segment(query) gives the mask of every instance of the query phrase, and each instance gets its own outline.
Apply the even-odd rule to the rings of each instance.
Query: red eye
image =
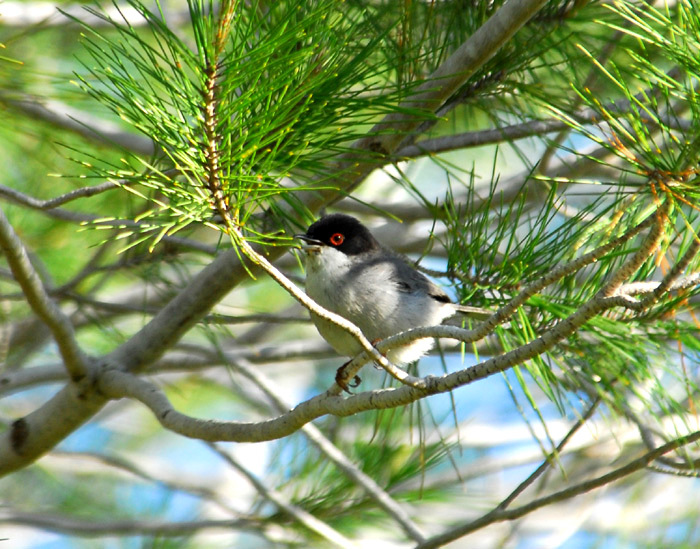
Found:
[[[339,233],[334,233],[330,238],[330,243],[335,246],[339,246],[343,243],[345,238],[343,234]]]

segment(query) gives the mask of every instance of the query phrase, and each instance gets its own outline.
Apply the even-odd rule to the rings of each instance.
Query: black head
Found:
[[[309,243],[328,246],[339,250],[347,255],[355,255],[380,249],[380,245],[365,226],[352,216],[337,213],[323,217],[311,225],[305,234],[297,236]]]

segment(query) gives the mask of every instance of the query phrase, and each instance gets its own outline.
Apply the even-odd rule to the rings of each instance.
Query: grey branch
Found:
[[[539,136],[569,127],[565,122],[557,119],[535,120],[509,126],[478,131],[468,132],[424,140],[400,149],[394,155],[400,159],[412,158],[472,147],[500,143],[506,140],[514,140],[528,137]]]
[[[513,141],[524,138],[545,135],[552,132],[566,130],[571,128],[571,123],[559,118],[552,118],[543,120],[532,120],[503,127],[463,133],[423,140],[415,144],[403,147],[395,153],[395,157],[401,159],[412,158],[460,149],[501,143],[505,141]],[[581,124],[600,124],[600,112],[591,108],[586,108],[570,115],[570,119]],[[622,116],[629,111],[632,102],[628,100],[619,100],[602,106],[602,110],[612,116]],[[663,121],[670,126],[679,126],[679,122],[674,116],[663,116]],[[648,90],[636,96],[641,98],[650,95],[654,90]],[[689,124],[680,123],[681,129],[689,130]]]
[[[129,520],[97,521],[93,519],[85,519],[50,513],[32,513],[17,511],[0,511],[0,524],[14,524],[25,525],[44,529],[50,531],[83,536],[101,536],[116,535],[123,536],[131,534],[142,535],[179,536],[191,534],[207,529],[220,529],[228,531],[235,529],[251,530],[259,532],[264,526],[260,520],[237,519],[231,520],[209,520],[178,522],[169,521]]]
[[[652,215],[619,237],[596,249],[568,263],[555,268],[544,276],[530,284],[522,290],[509,302],[484,321],[480,323],[466,337],[463,333],[455,334],[455,338],[466,343],[478,342],[492,332],[494,328],[506,322],[513,314],[521,306],[531,297],[546,287],[566,276],[573,273],[594,262],[601,257],[628,241],[659,218]],[[384,348],[384,345],[398,346],[407,343],[406,338],[410,338],[421,329],[408,331],[395,337],[401,339],[402,343],[395,342],[394,337],[386,339],[380,343],[379,348],[383,353],[391,347]],[[353,377],[366,362],[364,355],[360,355],[344,367],[348,375]],[[403,377],[394,375],[396,379],[420,389],[427,389],[425,382],[404,373]],[[624,302],[624,306],[638,309],[638,302],[630,298]],[[653,232],[655,240],[659,235],[658,228]],[[441,337],[451,337],[445,332]]]
[[[177,478],[168,478],[159,471],[159,475],[152,474],[139,465],[123,457],[103,454],[95,452],[73,452],[54,450],[50,455],[54,458],[65,460],[71,463],[74,470],[79,470],[81,463],[96,463],[142,480],[148,482],[165,486],[169,490],[187,493],[215,504],[226,513],[240,519],[254,521],[256,517],[249,515],[244,515],[233,509],[217,491],[195,482],[187,482]]]
[[[400,505],[371,478],[360,469],[344,454],[313,424],[305,424],[301,430],[309,440],[313,444],[351,480],[363,489],[371,499],[399,524],[410,538],[418,542],[424,541],[424,535]],[[239,359],[232,365],[262,390],[274,405],[278,413],[284,413],[291,408],[279,398],[271,386],[271,382],[256,368]]]
[[[239,235],[239,245],[243,253],[263,269],[284,289],[302,305],[320,317],[342,328],[354,337],[367,354],[378,364],[399,381],[410,384],[412,382],[410,376],[406,376],[404,372],[391,363],[388,359],[373,346],[358,326],[341,316],[320,306],[290,280],[262,255],[257,252],[245,239],[243,235]],[[337,384],[330,390],[337,394],[342,390]]]
[[[615,295],[624,282],[626,280],[639,269],[644,262],[655,252],[662,238],[667,221],[668,221],[667,214],[669,206],[669,202],[665,201],[655,211],[653,217],[654,223],[649,233],[642,243],[638,250],[618,269],[613,274],[598,292],[597,296],[610,296]]]
[[[2,209],[0,209],[0,248],[4,253],[14,277],[21,287],[31,308],[48,327],[57,343],[61,355],[72,380],[77,381],[83,378],[88,374],[89,366],[87,358],[78,346],[70,319],[65,315],[49,296],[44,287],[39,276],[34,269],[21,242],[11,226]]]
[[[174,349],[146,369],[149,374],[199,371],[209,368],[214,368],[237,361],[243,360],[255,364],[265,364],[298,360],[315,360],[337,356],[326,342],[317,338],[312,340],[304,339],[270,344],[235,346],[227,349],[221,353],[212,353],[210,349],[193,349],[189,348],[185,351]],[[6,395],[26,388],[50,383],[67,381],[66,371],[62,364],[48,364],[1,372],[0,377],[0,395]]]
[[[43,405],[24,417],[14,421],[9,428],[0,433],[0,477],[29,464],[45,453],[82,425],[102,408],[107,401],[107,398],[83,387],[79,390],[76,384],[68,384]]]
[[[288,502],[281,494],[274,490],[268,488],[230,454],[224,451],[214,444],[208,443],[209,447],[211,448],[230,465],[248,479],[248,480],[262,496],[303,525],[312,531],[339,547],[346,549],[357,549],[358,546],[322,521],[318,519],[303,509]]]
[[[81,198],[93,196],[100,193],[120,188],[119,184],[112,182],[105,182],[98,185],[83,187],[52,199],[40,200],[0,184],[0,194],[8,198],[17,203],[39,210],[51,210],[71,201]]]
[[[440,547],[452,541],[493,523],[518,519],[536,510],[564,500],[569,499],[609,484],[647,467],[654,461],[668,453],[692,443],[700,439],[700,431],[696,431],[685,436],[675,439],[608,473],[593,479],[582,482],[549,495],[534,500],[519,507],[508,510],[495,510],[474,521],[459,526],[432,538],[426,542],[418,545],[415,549],[431,549]]]
[[[59,5],[62,12],[79,19],[93,27],[101,27],[108,26],[108,22],[85,10],[85,5],[81,3],[65,4],[55,4],[44,1],[5,1],[2,5],[2,20],[3,26],[12,27],[28,27],[38,25],[63,26],[74,24],[72,20],[65,17],[59,10]],[[107,5],[103,7],[104,14],[111,18],[126,20],[130,25],[138,27],[147,23],[136,9],[122,2],[118,5]],[[188,21],[189,17],[187,10],[180,10],[176,12],[172,10],[166,10],[169,24],[178,25]]]
[[[629,299],[624,296],[600,297],[584,305],[572,315],[560,321],[533,341],[514,350],[459,371],[437,377],[418,379],[411,385],[406,384],[396,389],[374,390],[343,398],[330,390],[300,404],[292,410],[275,418],[259,422],[217,421],[196,419],[176,411],[164,393],[154,384],[131,374],[115,370],[105,371],[99,381],[100,393],[111,398],[132,398],[145,404],[164,427],[187,437],[211,441],[257,442],[279,438],[290,434],[314,419],[327,414],[345,416],[372,409],[385,409],[405,405],[431,394],[443,393],[510,368],[544,352],[573,333],[588,320],[610,308],[628,305]],[[424,337],[449,337],[468,343],[474,340],[474,331],[448,326],[438,326],[409,330],[381,341],[376,347],[380,353]],[[364,352],[349,364],[363,364],[372,359]]]
[[[601,401],[598,396],[591,404],[588,409],[571,428],[559,443],[554,451],[550,453],[537,469],[515,488],[496,508],[497,511],[502,511],[508,508],[513,501],[521,494],[555,462],[559,460],[562,451],[575,434],[593,415]]]
[[[115,124],[102,120],[98,120],[94,117],[55,100],[42,104],[27,97],[17,99],[5,94],[0,94],[0,101],[9,107],[16,110],[29,117],[49,123],[62,129],[70,131],[79,135],[86,139],[113,146],[138,154],[146,156],[152,155],[155,151],[153,141],[142,135],[125,131]],[[3,11],[7,9],[7,4],[3,2]]]
[[[101,392],[90,401],[81,402],[82,406],[75,406],[75,396],[65,388],[45,406],[25,418],[29,429],[23,448],[24,456],[19,456],[0,445],[0,473],[19,467],[48,449],[47,442],[55,442],[76,426],[82,412],[99,409],[104,403],[103,397],[115,398],[132,397],[148,405],[164,427],[189,437],[213,441],[222,440],[253,441],[269,440],[288,435],[315,418],[328,413],[342,416],[372,409],[389,408],[407,404],[430,394],[444,392],[504,370],[546,351],[570,335],[591,318],[612,307],[636,308],[639,302],[625,295],[602,296],[590,301],[569,317],[562,320],[535,340],[520,348],[455,373],[435,378],[409,379],[415,387],[405,385],[399,388],[363,393],[343,400],[330,392],[303,403],[287,414],[259,423],[229,423],[197,420],[175,411],[165,396],[154,386],[134,376],[118,371],[113,367],[132,368],[136,373],[155,361],[189,326],[182,324],[182,313],[194,310],[204,313],[206,300],[215,298],[217,291],[226,291],[225,278],[242,265],[234,257],[235,252],[230,249],[205,268],[203,272],[217,272],[224,260],[234,262],[233,269],[225,270],[204,286],[202,277],[196,277],[190,284],[191,292],[182,292],[158,314],[154,320],[167,313],[170,307],[182,302],[175,311],[167,315],[162,324],[151,322],[107,358],[108,370],[101,375],[98,385]],[[377,350],[382,351],[424,337],[450,337],[466,342],[478,340],[476,332],[447,326],[411,330],[385,340],[378,345]],[[41,421],[57,421],[53,411],[60,408],[61,404],[71,407],[71,413],[59,429],[46,430]],[[659,217],[651,216],[658,223],[647,238],[653,244],[658,241]],[[364,353],[353,361],[353,367],[359,368],[371,358]],[[646,253],[653,253],[654,246],[643,246]],[[195,323],[199,316],[193,314],[188,322]],[[629,274],[629,262],[620,269]],[[630,231],[635,234],[644,223]],[[635,254],[635,264],[641,258]]]
[[[48,200],[40,200],[4,185],[0,185],[0,195],[17,204],[45,212],[48,216],[70,222],[82,224],[91,224],[98,228],[113,229],[143,229],[142,225],[132,220],[124,219],[105,219],[98,216],[70,211],[56,206],[80,198],[87,197],[116,188],[112,183],[106,182],[92,187],[85,187]],[[213,246],[193,240],[174,236],[164,236],[161,240],[181,247],[203,252],[210,255],[216,254],[217,248]]]
[[[433,73],[415,91],[411,98],[400,106],[404,112],[389,114],[369,131],[369,135],[353,143],[352,150],[376,153],[372,155],[351,152],[343,155],[335,171],[339,174],[333,182],[332,189],[328,185],[328,181],[322,181],[317,190],[296,195],[311,209],[316,209],[339,200],[343,195],[342,191],[350,191],[386,159],[394,154],[407,135],[417,131],[422,120],[412,112],[417,109],[435,113],[481,67],[498,52],[500,48],[546,4],[546,0],[509,0],[499,9]]]
[[[243,265],[235,250],[230,249],[221,253],[209,264],[143,328],[104,359],[108,365],[131,372],[141,371],[158,359],[171,347],[235,285],[261,270],[254,265]],[[489,59],[545,4],[547,0],[509,0],[438,69],[420,91],[413,104],[426,109],[437,109],[481,66]],[[97,412],[105,402],[105,398],[97,394],[87,396],[80,401],[67,386],[40,408],[19,421],[22,442],[21,455],[15,451],[11,431],[0,432],[0,476],[36,459]],[[373,408],[375,394],[361,395],[345,400],[338,397],[318,397],[297,407],[293,423],[282,430],[288,433],[323,413],[319,408],[319,400],[333,402],[340,415]],[[386,116],[376,128],[383,133],[378,149],[393,153],[405,133],[416,129],[418,122],[412,114]],[[337,189],[349,190],[375,168],[375,157],[364,154],[360,159],[356,154],[351,158],[345,158],[346,165],[337,170],[338,176],[333,183]],[[328,190],[328,180],[318,184],[322,189],[296,195],[312,211],[339,198],[338,190]],[[403,387],[388,394],[379,394],[383,407],[412,401],[425,394],[409,387]],[[353,146],[355,150],[369,151],[376,150],[375,137],[359,139]],[[266,437],[257,427],[258,440],[268,439],[280,428],[262,423],[262,430],[271,430]],[[267,258],[272,262],[286,251],[278,247],[270,249]],[[61,427],[50,430],[44,427],[58,421]],[[123,396],[116,386],[109,388],[114,395]],[[101,385],[107,389],[107,379],[112,372],[107,372]],[[391,137],[389,129],[397,134]]]

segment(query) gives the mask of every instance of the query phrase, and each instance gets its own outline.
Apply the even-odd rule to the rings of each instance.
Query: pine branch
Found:
[[[357,549],[356,545],[338,532],[303,509],[290,503],[278,492],[267,487],[259,480],[245,467],[229,453],[225,452],[215,444],[209,443],[207,445],[231,466],[245,477],[255,488],[260,494],[264,498],[272,503],[301,524],[338,547],[349,549]]]
[[[70,377],[73,382],[78,382],[90,375],[92,368],[88,359],[79,347],[75,337],[73,327],[69,319],[52,300],[45,289],[39,276],[34,269],[21,242],[11,226],[2,209],[0,209],[0,246],[11,269],[15,279],[21,287],[28,302],[35,314],[47,325],[53,336]]]
[[[468,148],[510,142],[529,137],[540,137],[553,132],[570,129],[571,123],[558,118],[552,118],[541,120],[533,120],[497,128],[467,132],[423,140],[411,145],[399,149],[394,155],[394,159],[403,160]],[[588,108],[567,115],[579,124],[594,124],[598,123],[601,111]],[[629,111],[631,101],[617,101],[601,107],[612,116],[625,116]],[[686,130],[690,129],[692,124],[668,115],[662,118],[668,126]],[[643,98],[649,92],[643,92],[638,95]]]
[[[601,398],[596,398],[590,405],[586,411],[572,427],[562,439],[554,451],[549,454],[539,467],[513,490],[495,509],[497,511],[503,511],[530,486],[551,467],[554,461],[558,461],[564,448],[580,428],[592,417],[601,401]]]
[[[84,389],[80,394],[72,383],[64,387],[49,400],[40,407],[23,417],[12,422],[10,428],[0,433],[0,477],[27,466],[54,447],[83,424],[106,404],[107,398]]]
[[[219,368],[235,361],[242,360],[257,364],[268,364],[283,363],[295,360],[318,360],[336,356],[328,344],[317,338],[309,340],[305,339],[274,344],[248,345],[234,346],[223,351],[223,359],[219,356],[213,356],[208,348],[192,349],[190,345],[186,350],[174,349],[151,365],[146,371],[150,374],[181,372],[196,372],[214,368]],[[2,372],[0,376],[0,395],[10,394],[28,388],[54,383],[58,381],[67,381],[68,377],[62,364],[49,364]]]
[[[214,529],[253,531],[257,533],[265,530],[264,521],[260,519],[199,520],[175,522],[168,520],[117,519],[104,521],[99,521],[92,518],[78,518],[66,515],[54,513],[35,513],[16,511],[11,511],[0,515],[0,523],[9,524],[23,525],[66,534],[86,536],[113,536],[138,535],[161,536],[184,536],[207,530]]]
[[[122,184],[111,182],[105,182],[97,185],[79,188],[54,198],[45,200],[40,200],[0,184],[0,194],[13,201],[33,209],[42,210],[50,210],[55,209],[62,205],[77,199],[82,198],[90,197],[104,192],[121,188]],[[85,221],[87,218],[80,218],[80,221]]]
[[[440,547],[451,541],[461,538],[477,530],[494,523],[509,520],[515,520],[531,513],[536,510],[577,496],[607,485],[630,475],[649,466],[653,461],[670,452],[700,440],[700,431],[696,431],[667,443],[608,473],[593,479],[572,486],[555,493],[534,500],[529,503],[510,510],[495,510],[476,520],[449,530],[428,540],[424,543],[417,546],[416,549],[430,549]]]
[[[253,521],[257,520],[255,516],[242,514],[238,512],[228,503],[226,498],[213,489],[178,478],[171,478],[160,469],[154,475],[137,463],[121,456],[114,456],[93,452],[76,452],[53,450],[50,455],[53,459],[64,460],[70,463],[73,470],[80,470],[82,465],[88,466],[97,464],[103,467],[153,484],[162,486],[173,492],[182,492],[204,500],[208,503],[212,503],[228,514],[235,516],[239,520],[248,520]]]
[[[398,389],[368,391],[344,399],[338,396],[340,389],[335,388],[300,404],[291,411],[269,420],[255,423],[206,421],[192,418],[175,410],[165,395],[152,383],[117,370],[108,370],[100,378],[100,393],[111,398],[133,398],[148,406],[163,427],[188,437],[211,441],[227,441],[250,442],[275,439],[288,435],[310,421],[326,414],[345,416],[372,409],[394,408],[408,404],[431,394],[443,393],[503,371],[543,353],[572,334],[587,321],[610,308],[630,306],[630,298],[622,296],[599,296],[585,304],[571,316],[560,321],[533,341],[504,354],[459,371],[437,377],[416,378],[402,371],[402,376],[410,381]],[[468,343],[474,339],[474,331],[448,326],[413,329],[380,341],[375,350],[383,353],[391,348],[400,346],[425,337],[449,337]],[[370,358],[364,353],[348,364],[349,375],[354,375],[358,364],[365,364]]]
[[[403,508],[369,476],[358,467],[312,424],[306,424],[300,429],[315,447],[344,474],[353,482],[362,488],[373,501],[398,523],[407,535],[416,542],[424,542],[425,536]],[[280,398],[268,379],[258,369],[246,364],[245,360],[237,359],[233,366],[261,389],[274,405],[278,413],[283,413],[290,409],[289,405]]]
[[[47,101],[43,104],[32,100],[29,96],[19,99],[0,92],[0,103],[4,103],[9,109],[20,112],[25,116],[50,124],[60,129],[72,132],[91,142],[95,142],[100,145],[106,145],[146,156],[152,155],[155,151],[153,142],[142,135],[124,131],[115,124],[97,119],[93,116],[75,109],[56,100]]]
[[[596,295],[602,297],[609,297],[615,295],[624,282],[641,267],[644,262],[655,252],[663,236],[668,223],[668,219],[669,201],[664,201],[657,209],[653,217],[654,223],[649,233],[640,247],[630,259],[612,274]]]
[[[0,185],[0,196],[4,196],[12,202],[34,209],[44,211],[47,216],[69,222],[93,226],[101,228],[113,228],[122,230],[128,228],[136,230],[148,228],[147,225],[128,219],[105,219],[104,216],[80,213],[62,209],[56,206],[81,198],[91,196],[116,188],[110,181],[90,187],[84,187],[70,192],[55,198],[46,200],[40,200],[4,185]],[[212,255],[216,254],[217,248],[195,240],[175,236],[165,235],[160,239],[166,242]],[[130,182],[117,183],[119,187],[129,186]]]
[[[620,295],[610,297],[600,296],[588,302],[568,318],[562,320],[535,340],[510,352],[461,371],[436,378],[417,379],[402,372],[398,374],[411,383],[391,392],[373,392],[360,394],[341,401],[330,392],[300,405],[292,412],[270,421],[257,424],[232,424],[194,420],[176,412],[162,394],[144,381],[113,370],[106,370],[99,379],[100,393],[115,398],[129,396],[148,404],[165,427],[190,437],[212,440],[268,440],[289,434],[309,421],[326,413],[345,415],[369,409],[378,409],[408,404],[429,394],[444,392],[504,370],[541,354],[576,331],[583,324],[598,314],[613,307],[634,307],[637,302]],[[167,345],[161,346],[149,334],[150,323],[107,358],[109,364],[135,366],[139,369],[155,360],[165,349]],[[370,346],[374,353],[424,337],[452,337],[467,342],[473,340],[475,332],[445,326],[412,330],[381,342],[376,349]],[[649,244],[638,251],[630,262],[622,267],[609,284],[624,280],[620,272],[628,276],[633,272],[632,265],[636,265],[653,251],[660,235],[658,228],[647,237]],[[26,449],[45,452],[50,446],[42,448],[42,439],[25,437]],[[190,304],[202,305],[196,302],[197,292],[189,292],[174,299],[163,311],[186,296]],[[354,375],[353,368],[367,361],[369,356],[354,360],[348,368],[348,375]],[[15,459],[5,461],[0,450],[0,463],[15,468],[20,462]],[[202,288],[202,295],[211,298],[214,287]],[[41,418],[45,407],[25,418]],[[180,325],[177,329],[165,332],[169,338],[185,327]],[[56,404],[67,396],[62,392],[53,399]],[[213,269],[225,254],[204,269]],[[656,216],[657,228],[663,216]],[[133,355],[123,355],[127,348]],[[218,280],[221,290],[226,287]]]
[[[405,137],[417,129],[421,121],[411,114],[415,108],[434,112],[468,80],[471,75],[486,62],[545,4],[547,0],[511,0],[504,5],[465,42],[432,74],[427,78],[425,83],[417,87],[411,99],[399,106],[399,110],[405,110],[407,114],[389,114],[370,131],[370,136],[356,141],[351,148],[359,152],[348,153],[349,159],[343,160],[335,171],[339,174],[333,179],[333,190],[319,189],[312,194],[300,194],[299,198],[312,212],[341,198],[340,193],[352,191],[386,157],[393,155]]]

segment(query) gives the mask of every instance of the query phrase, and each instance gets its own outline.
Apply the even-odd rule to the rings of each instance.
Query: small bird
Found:
[[[443,290],[407,263],[403,257],[380,244],[363,224],[352,216],[337,213],[324,216],[309,227],[305,234],[294,235],[305,243],[306,263],[306,292],[319,305],[349,320],[359,327],[367,338],[373,343],[412,328],[438,325],[445,319],[459,312],[473,313],[478,309],[454,304]],[[342,328],[312,313],[312,319],[322,337],[341,355],[353,357],[363,350],[355,338]],[[391,350],[385,355],[392,363],[401,364],[413,362],[429,351],[434,345],[433,338],[424,338]],[[349,392],[343,376],[344,365],[337,371],[336,380],[343,389]],[[356,377],[354,387],[360,380]]]

